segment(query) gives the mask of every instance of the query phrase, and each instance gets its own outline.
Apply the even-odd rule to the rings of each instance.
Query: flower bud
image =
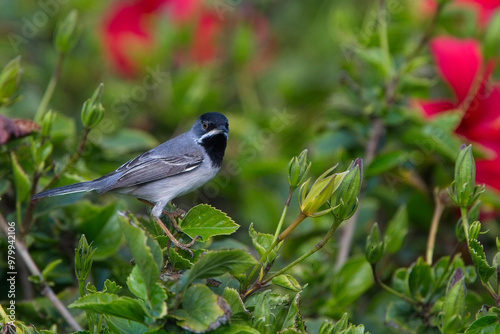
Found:
[[[90,98],[84,102],[81,113],[81,121],[85,128],[90,129],[94,127],[102,120],[103,116],[104,109],[101,103],[103,85],[102,82],[94,92],[91,98]]]
[[[76,38],[75,34],[78,17],[78,13],[76,10],[72,10],[66,17],[64,20],[59,23],[55,35],[55,46],[58,52],[65,53],[69,51],[74,46],[76,42]]]
[[[385,245],[384,238],[381,237],[381,233],[377,223],[375,223],[372,228],[370,234],[368,235],[365,250],[365,256],[368,262],[372,264],[378,263],[384,254],[385,250]]]
[[[299,185],[303,183],[311,165],[311,162],[307,162],[307,149],[304,149],[297,157],[293,157],[289,163],[288,168],[288,181],[289,185],[292,190],[296,189]]]
[[[347,174],[340,185],[335,199],[332,203],[334,208],[333,213],[337,220],[342,221],[349,219],[353,215],[357,208],[358,204],[358,197],[361,188],[362,172],[362,159],[358,158],[351,165]]]
[[[326,214],[332,211],[335,207],[331,207],[323,211],[317,212],[318,209],[327,202],[340,185],[343,179],[348,172],[330,174],[338,166],[334,166],[321,175],[314,183],[309,191],[307,191],[310,179],[303,183],[299,190],[299,206],[301,211],[305,216],[314,217],[318,217]]]
[[[480,194],[484,191],[484,187],[475,187],[475,164],[472,152],[472,147],[470,145],[466,147],[462,146],[457,158],[455,168],[455,178],[452,184],[448,190],[450,196],[455,203],[460,207],[467,207],[473,204]]]
[[[480,233],[481,229],[481,225],[479,221],[474,221],[469,227],[469,239],[477,239]]]
[[[22,69],[20,63],[21,57],[19,56],[12,60],[4,67],[0,73],[0,106],[10,104],[12,101],[11,97],[14,94],[18,87],[22,73]]]
[[[78,280],[84,281],[89,275],[93,260],[92,258],[96,249],[91,247],[88,243],[84,235],[82,235],[79,241],[78,248],[75,249],[75,273]]]

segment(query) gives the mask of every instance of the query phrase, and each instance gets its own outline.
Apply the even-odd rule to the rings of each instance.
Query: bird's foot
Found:
[[[181,232],[181,229],[177,223],[177,219],[178,217],[182,217],[185,215],[185,211],[181,209],[178,209],[174,211],[163,210],[163,212],[170,220],[176,231]]]
[[[168,229],[162,221],[157,217],[153,217],[158,224],[163,230],[168,237],[175,246],[176,248],[181,249],[187,251],[193,258],[193,253],[190,248],[197,240],[200,236],[196,236],[188,243],[184,244],[178,241],[175,237]]]

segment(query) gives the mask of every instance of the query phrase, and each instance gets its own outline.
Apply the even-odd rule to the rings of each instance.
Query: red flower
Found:
[[[431,117],[436,114],[449,111],[453,112],[463,112],[463,117],[455,131],[459,135],[486,148],[490,158],[476,161],[477,173],[476,181],[480,183],[485,183],[500,190],[500,85],[496,83],[489,86],[488,81],[493,65],[492,63],[484,64],[481,56],[480,47],[475,40],[461,40],[449,37],[439,37],[432,40],[430,44],[430,49],[437,66],[440,75],[450,87],[456,97],[452,100],[440,100],[418,101],[419,106],[427,118]]]
[[[455,0],[455,4],[458,6],[466,7],[474,9],[477,12],[479,24],[482,26],[486,25],[495,11],[500,8],[500,0]],[[419,3],[420,9],[423,15],[434,13],[437,7],[437,4],[435,0],[423,0]]]
[[[165,18],[174,26],[179,27],[190,25],[194,26],[194,36],[188,53],[190,60],[199,63],[205,63],[215,59],[217,52],[216,42],[221,28],[222,22],[214,11],[212,12],[203,6],[203,0],[134,0],[130,2],[115,2],[106,16],[103,27],[103,45],[108,59],[117,72],[125,76],[133,76],[138,70],[138,60],[147,56],[153,49],[153,29],[152,24],[154,20]]]

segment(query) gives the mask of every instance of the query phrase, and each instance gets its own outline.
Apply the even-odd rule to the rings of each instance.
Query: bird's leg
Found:
[[[182,249],[186,251],[193,257],[193,253],[190,249],[191,246],[197,241],[198,237],[199,236],[194,236],[196,237],[192,239],[192,241],[186,244],[183,244],[179,242],[163,223],[158,217],[153,217],[157,223],[163,230],[168,237],[176,247]]]
[[[185,213],[185,211],[181,209],[178,209],[172,212],[167,210],[163,209],[163,213],[168,217],[172,223],[173,227],[179,232],[183,232],[177,223],[177,222],[176,218],[179,217],[183,216]],[[146,204],[151,207],[154,207],[154,204],[146,200],[138,198],[138,200]]]
[[[153,217],[157,223],[176,247],[184,250],[190,253],[191,257],[193,257],[193,252],[189,248],[201,237],[195,236],[189,243],[183,244],[177,240],[173,234],[172,234],[161,220],[160,218],[153,216]],[[184,214],[184,211],[179,209],[174,212],[171,212],[164,210],[163,211],[170,219],[173,225],[177,231],[181,231],[176,221],[176,217],[180,216],[180,215]],[[138,198],[138,200],[148,205],[149,206],[154,207],[154,204],[146,200]]]

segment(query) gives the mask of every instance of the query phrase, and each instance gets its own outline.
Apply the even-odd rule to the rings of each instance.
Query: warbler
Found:
[[[111,191],[123,194],[131,195],[154,204],[151,214],[156,218],[160,217],[165,206],[176,197],[186,194],[202,186],[214,177],[220,169],[224,156],[228,138],[229,127],[228,120],[223,114],[216,112],[209,112],[200,116],[189,131],[167,141],[127,162],[112,172],[92,181],[83,182],[43,191],[33,196],[33,199],[82,192],[96,191],[100,194]]]

